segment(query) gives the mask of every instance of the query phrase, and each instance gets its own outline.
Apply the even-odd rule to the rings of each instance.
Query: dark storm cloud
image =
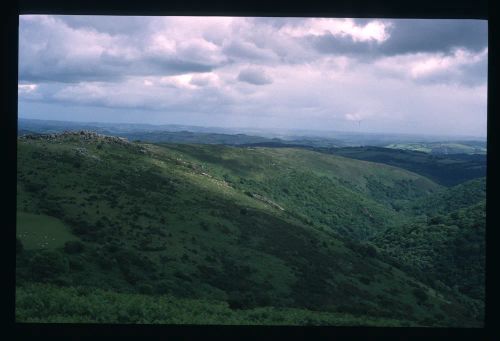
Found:
[[[155,57],[153,58],[149,58],[145,61],[149,62],[144,66],[144,71],[139,74],[146,75],[153,75],[159,73],[171,75],[175,75],[192,72],[196,73],[201,72],[208,72],[213,70],[217,66],[215,65],[206,64],[194,62],[173,58],[159,58]]]
[[[239,81],[249,83],[255,85],[263,85],[270,84],[272,83],[272,79],[268,76],[266,74],[263,70],[255,68],[248,68],[241,71],[240,72],[237,78]]]
[[[319,36],[312,36],[308,38],[310,43],[318,52],[328,54],[354,55],[373,54],[377,52],[376,42],[372,41],[355,41],[350,37],[343,37],[335,36],[330,33]]]
[[[86,81],[119,81],[128,76],[171,75],[177,75],[192,72],[196,73],[201,72],[208,72],[214,69],[215,65],[192,62],[176,58],[171,58],[149,57],[139,60],[131,61],[127,61],[119,57],[102,55],[98,58],[90,60],[77,60],[65,61],[61,58],[59,64],[52,64],[49,60],[45,60],[42,56],[32,63],[20,63],[19,76],[19,81],[24,82],[51,82],[72,83]]]
[[[387,25],[388,39],[380,43],[371,40],[359,41],[353,40],[351,36],[335,36],[330,33],[318,36],[309,36],[304,39],[320,53],[356,55],[362,58],[373,58],[411,53],[432,53],[436,52],[451,53],[454,49],[461,48],[476,52],[483,50],[488,45],[487,22],[478,20],[444,20],[422,19],[406,20],[398,19],[396,20],[384,20],[392,25]],[[356,19],[355,24],[362,26],[368,24],[371,19]]]
[[[393,27],[389,29],[390,37],[387,41],[380,45],[380,53],[390,55],[423,52],[443,52],[447,53],[451,51],[455,48],[464,48],[476,52],[483,50],[488,45],[487,24],[485,21],[475,20],[446,20],[417,19],[413,20],[392,20]]]
[[[141,35],[151,22],[151,17],[114,16],[106,16],[104,21],[102,16],[88,16],[68,15],[56,16],[71,28],[78,29],[86,29],[97,30],[97,31],[114,35],[118,34],[135,35]]]

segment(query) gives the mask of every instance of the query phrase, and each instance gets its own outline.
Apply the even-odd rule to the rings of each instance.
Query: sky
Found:
[[[144,17],[21,15],[19,26],[19,48],[18,117],[23,118],[96,122],[171,124],[243,128],[297,129],[442,135],[486,136],[487,102],[487,20],[400,19],[199,17]]]

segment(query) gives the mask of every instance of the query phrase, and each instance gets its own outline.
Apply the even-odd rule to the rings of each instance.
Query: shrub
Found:
[[[69,266],[71,270],[77,270],[75,271],[83,270],[85,266],[81,259],[75,258],[69,260]]]
[[[160,281],[156,283],[154,290],[157,294],[165,294],[169,292],[170,290],[171,284],[169,281],[165,280],[160,280]]]
[[[434,216],[429,219],[429,224],[434,225],[440,224],[444,221],[442,216]]]
[[[359,279],[363,284],[368,285],[371,283],[371,279],[367,277],[363,276],[364,277],[360,277]]]
[[[427,300],[428,298],[428,297],[427,293],[423,290],[419,288],[417,288],[412,291],[414,295],[417,299],[419,302],[423,302]]]
[[[153,294],[153,288],[150,284],[144,283],[140,283],[137,288],[140,293],[149,295]]]
[[[56,277],[61,274],[67,273],[69,269],[69,265],[68,260],[59,252],[45,250],[33,256],[30,262],[30,267],[32,274],[34,280],[38,280],[43,281],[52,279]]]
[[[82,242],[78,241],[69,241],[65,243],[64,247],[64,251],[69,254],[73,254],[80,253],[84,250],[84,245]]]

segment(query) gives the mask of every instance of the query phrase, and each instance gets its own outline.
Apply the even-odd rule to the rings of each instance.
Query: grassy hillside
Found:
[[[441,190],[440,186],[419,175],[395,167],[367,162],[295,148],[240,148],[224,146],[190,145],[169,145],[163,145],[164,150],[171,150],[179,152],[196,168],[224,181],[230,186],[251,196],[257,194],[278,204],[287,213],[292,214],[308,224],[316,225],[352,237],[363,239],[389,224],[399,224],[401,217],[394,211],[393,207]]]
[[[345,322],[356,324],[370,316],[379,324],[402,324],[480,326],[482,322],[472,302],[449,290],[438,291],[416,279],[411,274],[385,262],[385,257],[369,244],[356,242],[376,235],[410,219],[390,208],[395,200],[411,200],[439,190],[439,186],[413,173],[387,166],[297,149],[237,148],[220,146],[160,145],[127,142],[120,139],[83,133],[20,139],[18,143],[18,213],[38,215],[43,223],[51,216],[55,225],[69,227],[74,240],[61,233],[53,235],[58,246],[51,249],[19,248],[17,259],[17,282],[22,294],[31,292],[41,300],[57,295],[59,301],[78,299],[70,287],[79,286],[97,289],[84,295],[93,301],[104,296],[117,304],[134,297],[148,307],[158,296],[169,295],[179,299],[223,301],[228,305],[220,308],[226,321],[252,321],[251,310],[259,307],[292,323],[302,324],[304,320],[283,317],[273,309],[297,309],[314,324]],[[64,305],[32,304],[19,300],[17,319],[21,321],[54,321],[59,319],[93,321],[87,313],[67,311]],[[114,308],[103,315],[107,322],[116,321],[119,309]],[[50,283],[62,288],[29,285],[34,282]],[[175,321],[161,314],[160,321]],[[18,235],[24,223],[19,219]],[[131,317],[132,322],[141,322],[140,318]],[[272,323],[264,317],[256,321]],[[209,317],[218,322],[222,317]],[[200,300],[201,309],[207,305]]]

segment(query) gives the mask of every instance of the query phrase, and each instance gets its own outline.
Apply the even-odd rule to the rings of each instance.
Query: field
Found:
[[[28,250],[35,249],[55,249],[63,247],[66,242],[78,240],[71,232],[69,228],[56,218],[45,215],[39,215],[22,212],[18,212],[16,229],[18,238]]]

